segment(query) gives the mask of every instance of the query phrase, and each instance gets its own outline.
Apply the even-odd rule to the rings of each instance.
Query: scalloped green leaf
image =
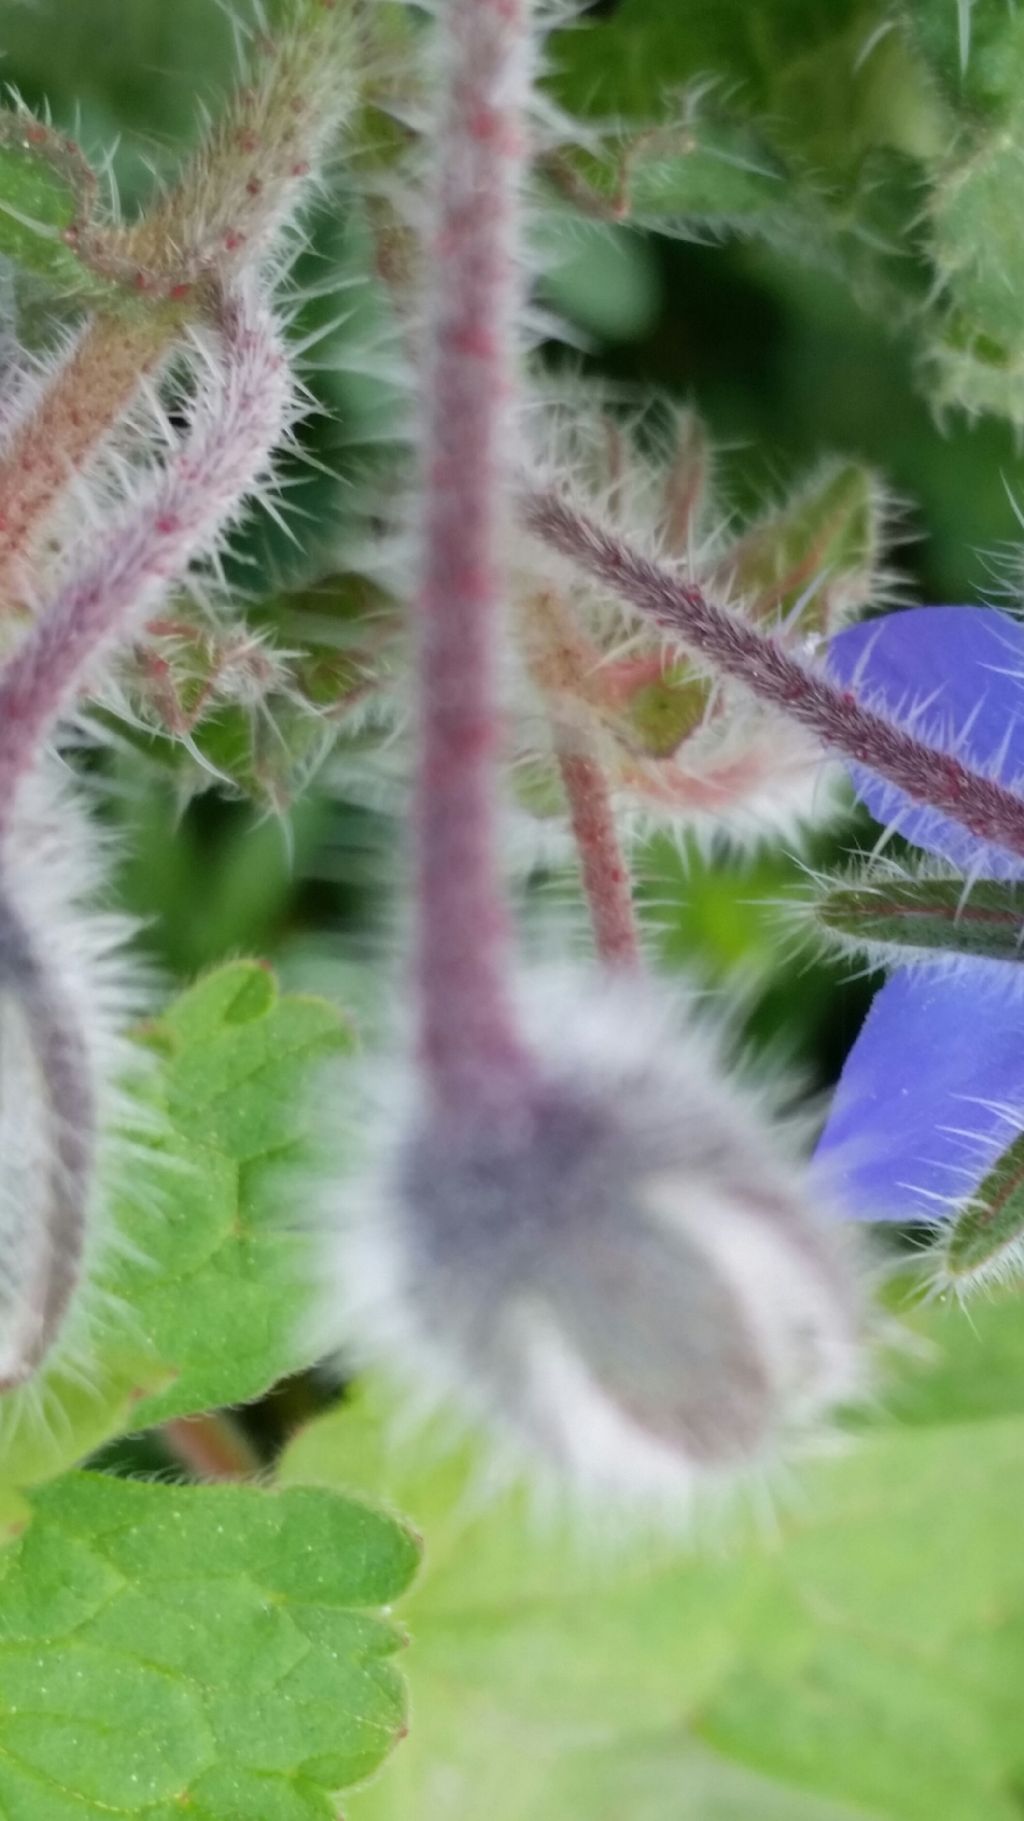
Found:
[[[280,1377],[312,1362],[312,1343],[305,1334],[312,1268],[302,1237],[287,1211],[311,1152],[309,1097],[318,1067],[350,1046],[350,1036],[336,1011],[323,1001],[279,994],[272,974],[258,963],[238,961],[201,979],[146,1030],[146,1044],[156,1061],[141,1090],[164,1122],[113,1199],[110,1238],[98,1263],[91,1299],[96,1315],[93,1334],[74,1339],[40,1381],[0,1400],[0,1485],[28,1486],[71,1466],[108,1436],[180,1415],[254,1399]]]
[[[390,1658],[403,1639],[378,1610],[403,1592],[416,1569],[417,1546],[407,1531],[386,1514],[328,1491],[293,1489],[280,1494],[248,1487],[175,1488],[74,1473],[32,1495],[33,1521],[20,1541],[0,1554],[0,1595],[5,1615],[0,1647],[0,1813],[42,1821],[107,1821],[110,1815],[170,1821],[185,1813],[199,1821],[334,1821],[337,1792],[375,1770],[404,1728],[406,1695]]]
[[[869,1821],[1012,1821],[1019,1815],[1023,1766],[1018,1693],[1024,1674],[1024,1567],[1017,1539],[1024,1488],[1024,1327],[1019,1301],[978,1308],[971,1324],[955,1308],[915,1312],[908,1321],[934,1362],[903,1363],[886,1392],[887,1413],[836,1457],[808,1467],[770,1526],[733,1520],[698,1526],[690,1543],[667,1539],[573,1544],[525,1498],[486,1499],[480,1461],[422,1440],[415,1448],[379,1389],[314,1424],[291,1445],[282,1474],[385,1496],[411,1512],[427,1538],[427,1572],[407,1610],[415,1647],[415,1730],[388,1778],[353,1798],[350,1821],[410,1821],[440,1811],[448,1821],[659,1821]]]

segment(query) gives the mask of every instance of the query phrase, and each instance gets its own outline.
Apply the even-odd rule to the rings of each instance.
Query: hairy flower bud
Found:
[[[779,1444],[856,1386],[857,1300],[833,1230],[815,1220],[753,1097],[731,1086],[710,1043],[698,1032],[680,1037],[661,990],[635,979],[544,980],[524,1009],[535,1054],[546,1059],[539,1079],[497,1103],[490,1119],[419,1113],[393,1160],[373,1221],[340,1254],[342,1282],[364,1300],[369,1334],[421,1384],[431,1380],[462,1399],[529,1458],[544,1460],[581,1489],[616,1500],[685,1502],[697,1485],[770,1460]]]

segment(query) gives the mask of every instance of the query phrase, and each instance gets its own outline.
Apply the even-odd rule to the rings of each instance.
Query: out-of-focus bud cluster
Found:
[[[677,643],[654,632],[596,585],[553,563],[549,552],[525,540],[517,549],[515,614],[526,670],[546,709],[556,747],[570,750],[577,741],[599,757],[619,808],[649,821],[752,840],[826,816],[831,802],[818,745],[798,728],[701,668]],[[559,407],[537,413],[537,465],[564,486],[567,477],[603,524],[644,544],[684,580],[780,633],[800,651],[814,652],[882,588],[886,499],[872,473],[856,462],[827,462],[785,501],[737,532],[714,503],[711,458],[703,428],[689,411],[672,412],[660,431],[646,418],[632,424],[602,408],[581,411]],[[559,801],[553,763],[524,742],[518,755],[518,798],[537,815],[557,813]]]
[[[657,630],[513,523],[508,527],[510,656],[505,678],[505,749],[515,857],[559,854],[569,818],[559,770],[560,755],[584,752],[601,767],[624,833],[667,828],[750,843],[797,832],[834,812],[833,774],[818,742],[787,719],[702,667],[678,642]],[[603,524],[650,549],[660,562],[809,655],[824,651],[834,632],[893,589],[885,561],[894,511],[874,472],[855,461],[827,460],[779,504],[739,526],[716,500],[715,463],[704,428],[692,411],[657,408],[631,417],[580,389],[564,399],[537,398],[524,414],[524,437],[531,469],[561,486],[569,485]],[[341,707],[331,774],[338,791],[388,806],[400,799],[409,770],[403,746],[407,729],[408,627],[398,601],[408,594],[408,554],[402,529],[363,548],[371,615],[358,686]],[[368,722],[379,731],[375,743],[364,738]]]
[[[168,614],[153,622],[119,668],[116,689],[108,690],[105,714],[116,731],[170,773],[183,800],[211,786],[229,787],[274,812],[285,812],[315,774],[341,731],[351,744],[362,738],[380,700],[397,640],[392,613],[371,585],[349,577],[328,579],[311,591],[274,597],[253,610],[248,622],[214,620],[183,596]]]

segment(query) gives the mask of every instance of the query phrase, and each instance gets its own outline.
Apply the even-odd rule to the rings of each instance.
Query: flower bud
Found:
[[[392,1159],[374,1221],[340,1257],[364,1299],[370,1332],[421,1385],[427,1380],[462,1398],[521,1454],[589,1492],[617,1501],[685,1503],[698,1485],[770,1461],[780,1444],[854,1389],[857,1377],[857,1298],[836,1234],[812,1213],[755,1097],[732,1087],[710,1042],[698,1032],[679,1037],[661,985],[597,978],[544,980],[525,1008],[542,1074],[488,1115],[421,1113]]]

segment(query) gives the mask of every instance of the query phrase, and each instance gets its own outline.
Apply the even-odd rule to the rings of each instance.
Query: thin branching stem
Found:
[[[259,1455],[238,1422],[225,1412],[210,1412],[201,1415],[170,1420],[162,1425],[160,1435],[170,1454],[197,1480],[234,1482],[251,1479],[260,1472],[263,1464]]]
[[[959,756],[930,744],[884,713],[859,701],[854,691],[830,680],[822,671],[793,652],[779,638],[709,600],[697,585],[684,581],[606,529],[555,490],[527,489],[520,496],[521,515],[529,530],[726,675],[738,680],[755,696],[814,733],[826,747],[874,771],[916,803],[937,809],[978,838],[1018,857],[1024,856],[1024,797],[976,769]]]
[[[642,961],[633,900],[630,871],[618,835],[611,795],[603,768],[594,756],[567,743],[559,747],[558,762],[567,800],[598,956],[608,965],[638,967]]]

